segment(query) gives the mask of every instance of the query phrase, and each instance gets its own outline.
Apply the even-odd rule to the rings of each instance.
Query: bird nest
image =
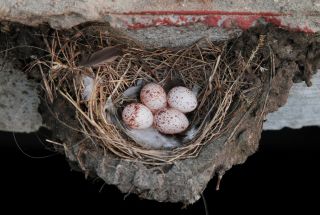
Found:
[[[250,104],[257,94],[257,84],[253,84],[248,78],[248,67],[253,73],[263,72],[261,65],[264,60],[257,56],[264,45],[264,36],[262,35],[250,51],[242,52],[234,51],[231,43],[214,43],[204,38],[189,47],[177,49],[163,49],[149,50],[123,36],[113,34],[107,31],[81,29],[66,33],[56,31],[46,43],[50,53],[50,58],[37,60],[37,64],[42,72],[44,86],[49,103],[61,96],[71,103],[76,111],[80,130],[91,142],[123,159],[131,160],[153,165],[159,165],[171,163],[177,160],[196,157],[205,145],[212,142],[222,134],[227,132],[232,136],[235,128],[229,125],[237,110],[245,104]],[[174,140],[180,144],[168,148],[164,147],[157,148],[147,147],[137,142],[129,135],[130,130],[123,125],[121,118],[121,112],[126,104],[140,100],[132,91],[137,91],[141,85],[151,82],[157,83],[163,86],[166,90],[173,86],[181,85],[193,90],[197,94],[198,104],[197,109],[187,115],[190,125],[187,131],[181,134],[165,136]]]

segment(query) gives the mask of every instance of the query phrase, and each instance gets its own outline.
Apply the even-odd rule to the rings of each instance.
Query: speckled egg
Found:
[[[175,109],[171,108],[165,108],[160,110],[155,114],[154,119],[154,127],[160,132],[166,134],[176,134],[180,133],[184,131],[188,128],[189,124],[189,122],[186,116],[181,112]]]
[[[145,129],[153,125],[153,115],[151,111],[144,105],[139,103],[133,103],[128,105],[124,108],[124,109],[122,113],[122,118],[125,124],[131,128],[138,129]]]
[[[165,92],[163,88],[158,84],[153,83],[149,83],[143,87],[140,93],[140,98],[142,103],[148,107],[152,112],[156,112],[156,111],[161,109],[167,106],[167,97]]]
[[[196,109],[197,105],[197,99],[194,93],[186,87],[179,86],[171,89],[168,94],[168,102],[169,106],[178,110],[184,113],[187,113],[192,111]]]

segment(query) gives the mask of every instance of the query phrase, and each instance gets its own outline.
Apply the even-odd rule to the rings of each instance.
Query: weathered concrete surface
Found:
[[[21,71],[14,69],[12,65],[8,62],[1,58],[0,59],[0,130],[6,131],[23,132],[32,132],[37,131],[42,124],[42,120],[41,116],[38,112],[38,106],[40,102],[37,92],[35,83],[27,79],[26,75]]]
[[[180,30],[182,31],[179,38],[176,42],[170,43],[174,46],[181,45],[184,37],[185,42],[184,44],[188,45],[190,40],[195,41],[199,38],[198,31],[191,34],[192,30],[188,31],[188,26],[198,23],[208,27],[206,31],[212,38],[223,39],[229,32],[232,36],[235,29],[247,29],[262,22],[272,23],[278,26],[294,30],[309,32],[316,32],[320,30],[320,3],[316,0],[272,0],[268,1],[262,0],[161,0],[84,0],[80,1],[76,0],[40,0],[36,1],[22,0],[2,0],[0,3],[0,19],[15,21],[30,25],[36,25],[42,23],[48,23],[55,28],[69,28],[78,24],[90,21],[108,22],[114,27],[121,29],[140,41],[140,42],[150,44],[155,40],[161,41],[166,35],[172,38],[175,36],[167,32],[171,30],[174,35],[177,30],[174,26],[186,26]],[[159,26],[172,26],[165,28],[161,28],[149,30],[150,27],[156,27]],[[160,46],[167,46],[166,39]],[[220,37],[216,32],[221,33]],[[146,32],[141,32],[142,28]],[[221,31],[222,28],[227,30]]]
[[[300,128],[304,126],[320,126],[320,74],[319,72],[312,78],[313,84],[311,87],[306,87],[306,83],[298,83],[294,84],[290,91],[287,103],[277,111],[267,115],[267,120],[264,124],[264,130],[277,130],[285,127],[296,128]]]
[[[188,14],[198,15],[205,14],[214,14],[226,12],[230,13],[235,12],[239,15],[244,15],[243,13],[257,14],[262,12],[277,16],[278,13],[286,15],[298,16],[301,20],[302,16],[310,16],[319,15],[320,5],[318,0],[307,0],[303,1],[297,0],[272,0],[270,1],[258,0],[178,0],[174,1],[170,0],[84,0],[83,1],[73,0],[66,1],[62,0],[40,0],[36,1],[22,0],[2,0],[0,3],[0,17],[7,19],[19,21],[28,24],[38,24],[43,22],[47,22],[56,27],[62,27],[67,28],[85,21],[104,21],[107,16],[111,15],[130,15],[137,14],[144,15],[175,14],[179,15]]]
[[[120,29],[124,33],[149,47],[164,47],[187,46],[199,39],[199,37],[208,37],[215,40],[223,40],[234,35],[240,31],[244,30],[261,23],[272,23],[277,26],[290,29],[295,31],[316,32],[320,30],[320,4],[318,0],[272,0],[268,1],[262,0],[146,0],[84,0],[80,1],[76,0],[40,0],[36,1],[22,0],[0,0],[0,19],[20,22],[29,25],[35,25],[43,23],[48,23],[54,28],[69,28],[78,24],[92,21],[103,22],[108,22],[112,27]],[[158,26],[167,26],[162,28]]]
[[[126,32],[127,35],[143,44],[146,47],[154,48],[165,47],[180,47],[192,45],[194,42],[203,38],[207,38],[212,41],[224,41],[232,37],[237,36],[241,34],[241,30],[238,29],[228,30],[222,28],[218,28],[210,27],[200,24],[196,24],[184,28],[173,26],[169,27],[165,26],[152,27],[145,29],[130,30]]]

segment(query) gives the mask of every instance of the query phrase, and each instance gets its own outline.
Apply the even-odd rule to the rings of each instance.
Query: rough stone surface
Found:
[[[54,129],[58,139],[64,143],[64,152],[69,161],[71,162],[87,175],[96,175],[105,181],[105,183],[117,186],[120,191],[124,193],[133,193],[137,194],[142,198],[164,202],[182,202],[186,204],[190,204],[200,199],[202,193],[210,179],[215,175],[222,175],[235,164],[244,163],[248,156],[252,154],[257,150],[260,137],[260,132],[253,133],[259,123],[257,119],[247,114],[246,119],[251,118],[250,123],[246,123],[240,126],[233,138],[227,141],[228,136],[224,135],[217,139],[215,142],[204,147],[198,157],[191,159],[180,160],[165,166],[147,166],[142,163],[120,159],[111,153],[99,147],[91,141],[87,141],[82,137],[53,119],[50,114],[45,119],[47,125]],[[69,125],[77,126],[77,122],[74,116],[74,110],[63,101],[56,100],[52,107],[53,111],[59,110],[59,118],[68,121]],[[240,121],[237,117],[234,122]]]
[[[37,92],[35,83],[27,79],[26,75],[22,72],[16,69],[8,62],[1,58],[0,59],[0,130],[6,131],[23,132],[32,132],[37,131],[42,124],[42,120],[41,116],[38,112],[38,106],[40,102]]]
[[[174,0],[137,0],[133,1],[125,0],[82,0],[84,1],[72,0],[67,1],[61,0],[41,0],[37,1],[21,0],[2,0],[0,3],[0,19],[20,22],[29,25],[35,25],[43,23],[48,23],[54,28],[69,28],[81,23],[96,21],[97,22],[108,22],[113,27],[121,29],[123,33],[128,33],[131,37],[135,38],[142,43],[149,45],[155,42],[155,46],[170,47],[174,46],[189,45],[190,41],[194,42],[204,35],[208,36],[212,39],[222,40],[229,36],[234,35],[234,30],[247,29],[257,24],[258,20],[272,23],[281,27],[286,27],[293,30],[299,30],[309,32],[315,32],[320,30],[320,6],[319,1],[313,0],[284,0],[280,1],[276,0],[267,1],[263,0]],[[201,23],[205,26],[188,28],[193,24]],[[199,29],[208,27],[200,35]],[[159,26],[167,26],[163,28],[155,28]],[[185,26],[178,28],[175,26]],[[230,30],[221,30],[226,28]],[[176,35],[177,39],[173,40]]]
[[[276,0],[269,1],[261,0],[209,0],[178,0],[174,1],[170,0],[137,0],[133,1],[125,0],[82,0],[84,1],[72,0],[67,1],[61,0],[41,0],[37,1],[21,0],[2,0],[0,3],[0,16],[4,19],[22,22],[29,24],[37,24],[47,22],[56,27],[68,28],[86,21],[104,21],[108,16],[113,14],[132,13],[144,11],[197,11],[210,11],[262,12],[260,11],[289,13],[293,12],[300,16],[309,13],[318,13],[320,9],[320,5],[318,1],[312,0],[284,0],[280,1]]]
[[[240,35],[241,31],[238,29],[231,30],[227,30],[220,28],[209,27],[201,24],[196,24],[183,28],[174,26],[170,27],[161,26],[157,27],[151,27],[146,29],[132,30],[127,31],[126,34],[132,38],[138,41],[146,47],[150,48],[169,47],[169,48],[176,47],[181,47],[188,46],[199,40],[203,38],[207,38],[212,41],[224,41],[233,37]]]
[[[320,126],[320,77],[319,71],[312,79],[313,85],[307,88],[305,83],[298,83],[294,84],[290,91],[288,99],[286,105],[282,107],[277,111],[267,115],[267,120],[264,124],[264,130],[276,130],[281,129],[285,127],[296,128],[300,128],[304,126]]]

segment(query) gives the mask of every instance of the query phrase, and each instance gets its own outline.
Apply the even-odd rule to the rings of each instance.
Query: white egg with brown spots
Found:
[[[167,97],[168,99],[168,105],[173,108],[174,108],[184,113],[192,112],[192,111],[196,109],[197,105],[197,99],[194,93],[186,87],[178,86],[179,87],[175,87],[170,90]]]
[[[140,93],[140,98],[142,103],[146,106],[154,113],[158,110],[159,110],[166,107],[167,105],[167,98],[165,90],[159,84],[153,83],[149,83],[143,87]]]
[[[151,127],[153,123],[153,115],[151,111],[144,105],[139,103],[133,103],[128,105],[127,105],[124,109],[122,113],[122,118],[125,124],[129,127],[135,129],[145,129]]]
[[[166,134],[176,134],[180,133],[184,131],[188,128],[189,124],[189,122],[186,116],[181,112],[175,109],[171,108],[165,108],[160,110],[155,114],[154,119],[154,127],[160,132]]]

